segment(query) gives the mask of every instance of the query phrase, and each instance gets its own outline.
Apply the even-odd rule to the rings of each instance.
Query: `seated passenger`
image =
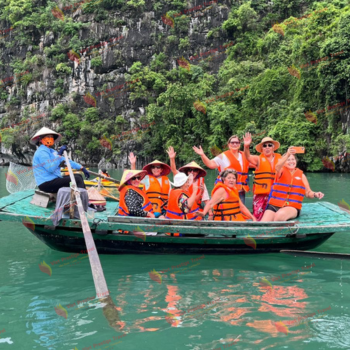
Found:
[[[198,188],[197,184],[193,182],[193,191],[192,196],[189,192],[189,179],[187,175],[183,173],[179,173],[174,176],[174,183],[170,182],[174,187],[170,192],[168,204],[168,208],[166,214],[166,218],[170,219],[189,220],[195,220],[196,218],[195,213],[198,213],[199,209],[195,204]],[[194,206],[197,209],[193,209]]]
[[[157,160],[156,160],[144,166],[143,169],[148,173],[142,181],[145,186],[145,191],[147,195],[153,206],[153,211],[156,217],[160,217],[161,215],[165,215],[167,207],[168,202],[168,198],[170,190],[170,184],[169,180],[167,176],[171,171],[170,167],[166,164]],[[136,157],[131,151],[129,158],[131,165],[131,169],[136,169]]]
[[[142,170],[125,170],[121,179],[119,187],[120,196],[119,205],[118,215],[125,216],[130,216],[145,217],[154,218],[153,210],[152,205],[146,193],[142,190],[138,188],[142,179],[147,175],[147,172]]]
[[[35,145],[41,144],[39,148],[36,151],[33,158],[33,171],[36,183],[41,191],[52,193],[57,193],[61,187],[70,187],[70,183],[71,181],[70,176],[64,176],[62,177],[60,169],[60,164],[66,160],[62,155],[65,149],[66,151],[68,146],[62,146],[58,152],[52,148],[55,142],[60,140],[62,136],[59,134],[43,126],[32,138],[30,142]],[[70,160],[71,167],[74,169],[83,171],[87,180],[90,176],[89,173],[82,165]],[[77,187],[86,189],[82,175],[76,174],[74,176],[76,181]]]
[[[214,214],[214,220],[219,221],[245,221],[244,216],[250,218],[254,221],[258,221],[256,219],[249,211],[245,206],[240,199],[236,186],[237,178],[237,172],[232,169],[225,169],[220,175],[222,182],[218,182],[215,186],[212,192],[212,197],[206,205],[202,213],[196,213],[203,218],[211,208],[213,208]]]
[[[293,146],[289,148],[287,153],[280,159],[276,165],[276,177],[270,193],[267,208],[261,221],[285,221],[299,217],[304,197],[321,199],[325,195],[321,192],[313,192],[310,187],[307,178],[300,169],[296,168],[297,160]]]
[[[200,167],[197,163],[193,161],[181,167],[177,171],[175,161],[176,153],[172,147],[168,147],[170,148],[167,150],[170,160],[171,169],[174,175],[178,174],[180,172],[184,172],[188,177],[191,173],[194,181],[192,182],[196,182],[198,187],[197,198],[195,203],[195,207],[193,209],[199,208],[201,210],[203,201],[204,205],[209,201],[209,196],[208,191],[206,187],[204,179],[207,173],[204,169]],[[190,183],[189,192],[191,196],[193,189],[193,184],[190,179]],[[212,219],[213,215],[212,209],[209,212],[209,219]],[[202,218],[198,216],[196,220],[201,220]]]

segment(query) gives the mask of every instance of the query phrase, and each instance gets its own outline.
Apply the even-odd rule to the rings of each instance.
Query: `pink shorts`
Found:
[[[269,195],[263,194],[257,194],[253,196],[253,214],[258,221],[260,221],[265,211],[267,206],[268,200]]]

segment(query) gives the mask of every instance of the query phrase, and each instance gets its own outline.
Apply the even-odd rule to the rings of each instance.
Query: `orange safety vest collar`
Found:
[[[243,170],[240,163],[236,157],[234,156],[230,150],[229,150],[224,152],[224,153],[229,160],[231,164],[229,167],[228,167],[224,169],[230,168],[235,169],[238,175],[237,180],[237,186],[238,191],[240,191],[244,190],[245,192],[249,192],[248,178],[249,172],[248,174],[249,168],[249,163],[244,154],[241,150],[238,152],[242,155],[243,165]]]
[[[125,185],[120,192],[118,215],[125,216],[130,216],[130,213],[128,208],[125,202],[125,197],[127,193],[128,190],[131,189],[135,191],[140,195],[143,197],[143,203],[142,210],[146,211],[147,212],[152,212],[153,210],[152,205],[148,198],[146,193],[138,188],[133,186],[127,185]]]
[[[149,177],[149,181],[150,185],[148,189],[146,192],[150,201],[152,202],[154,212],[157,212],[161,213],[162,209],[167,209],[168,200],[168,196],[170,188],[169,180],[167,176],[163,176],[159,177],[161,178],[162,185],[161,185],[156,177],[152,175],[148,175]]]
[[[181,189],[172,189],[170,193],[168,204],[168,208],[166,214],[166,218],[173,219],[177,219],[181,220],[185,219],[190,220],[197,220],[197,218],[195,214],[193,214],[199,210],[198,206],[196,209],[190,208],[193,209],[188,212],[190,213],[183,213],[181,209],[179,208],[178,203],[178,202],[180,195],[184,194],[189,197],[190,197],[190,193]],[[200,216],[199,219],[201,219]]]
[[[232,189],[225,185],[221,182],[218,182],[215,186],[212,192],[212,196],[220,188],[224,188],[228,195],[227,199],[217,204],[213,207],[214,215],[214,220],[219,221],[246,221],[240,209],[240,204],[238,192]]]
[[[293,175],[289,169],[285,167],[283,167],[282,173],[279,179],[273,184],[271,192],[269,198],[269,204],[279,207],[290,206],[300,210],[302,207],[302,203],[305,196],[306,191],[305,186],[302,179],[303,172],[299,169],[297,167]]]
[[[262,154],[260,154],[259,159],[259,167],[255,171],[254,181],[254,185],[253,190],[254,194],[269,194],[271,190],[271,187],[274,182],[275,176],[275,167],[278,161],[281,157],[281,155],[276,153],[274,155],[274,164],[272,169],[270,161]]]
[[[237,186],[238,191],[242,191],[249,192],[249,172],[248,174],[249,168],[249,163],[244,154],[241,150],[238,152],[242,155],[243,165],[243,170],[240,163],[236,157],[234,156],[230,150],[223,152],[223,154],[229,159],[230,163],[230,165],[223,170],[225,170],[229,168],[236,170],[238,176],[237,177],[237,183],[236,188]],[[218,176],[216,181],[215,184],[219,183],[217,182],[222,182],[220,176]],[[221,174],[222,171],[220,165],[218,169]]]

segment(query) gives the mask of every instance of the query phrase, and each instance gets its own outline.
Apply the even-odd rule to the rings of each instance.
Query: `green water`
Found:
[[[107,322],[101,304],[91,303],[78,310],[77,302],[96,296],[88,259],[80,257],[53,265],[51,263],[72,255],[49,249],[20,224],[0,222],[0,349],[26,350],[37,349],[90,349],[112,350],[151,349],[307,349],[350,349],[350,332],[347,326],[350,322],[349,261],[296,257],[281,254],[221,256],[205,256],[197,261],[190,261],[199,257],[178,255],[156,256],[129,255],[117,256],[99,256],[110,292],[119,314],[113,329]],[[342,199],[350,202],[350,174],[307,174],[312,190],[325,192],[325,200],[336,204]],[[349,233],[336,234],[316,250],[322,251],[349,252]],[[7,168],[0,168],[0,197],[7,195],[4,178]],[[52,275],[45,274],[39,268],[39,264],[44,261],[52,268]],[[58,315],[54,310],[59,304],[67,310],[67,318]],[[209,172],[207,186],[215,178],[215,172]],[[160,273],[161,281],[157,275],[151,279],[149,273],[154,270]],[[111,171],[110,175],[120,178],[121,171]],[[308,316],[301,325],[297,318]],[[179,315],[174,319],[168,313]],[[279,326],[279,321],[284,322],[285,326]]]

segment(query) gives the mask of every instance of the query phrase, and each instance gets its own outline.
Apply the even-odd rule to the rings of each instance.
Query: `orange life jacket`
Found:
[[[218,169],[220,173],[224,170],[228,169],[229,168],[236,170],[238,176],[237,177],[237,181],[236,186],[238,191],[242,191],[249,192],[249,179],[248,175],[249,167],[249,163],[244,154],[242,151],[238,151],[242,156],[243,170],[240,163],[236,157],[234,156],[230,150],[223,152],[223,154],[229,159],[230,163],[230,165],[224,169],[221,169],[220,165]],[[215,184],[220,181],[221,182],[222,182],[220,177],[219,175]]]
[[[292,176],[290,169],[283,167],[282,173],[280,177],[276,181],[273,185],[269,198],[269,204],[279,207],[290,206],[300,210],[302,207],[302,202],[305,196],[306,189],[304,184],[302,180],[303,171],[297,168]]]
[[[240,209],[240,205],[238,192],[232,189],[225,185],[221,182],[218,182],[215,186],[211,194],[213,196],[216,191],[220,188],[224,188],[228,195],[227,199],[219,203],[213,207],[214,215],[214,220],[219,221],[246,221]]]
[[[196,209],[191,208],[191,209],[188,214],[187,212],[186,214],[182,212],[178,205],[178,202],[180,195],[184,194],[189,197],[191,196],[189,192],[181,189],[172,189],[170,193],[166,215],[166,218],[173,219],[179,219],[196,220],[197,218],[195,214],[193,214],[199,210],[198,206]],[[200,216],[199,219],[201,219]]]
[[[126,185],[121,189],[120,194],[118,214],[118,215],[125,216],[130,216],[130,213],[128,208],[125,202],[125,197],[127,193],[128,190],[131,189],[135,191],[143,197],[143,200],[142,209],[147,212],[152,212],[153,210],[152,205],[148,198],[146,193],[138,188],[133,186]]]
[[[165,176],[160,176],[162,184],[161,186],[157,177],[148,174],[150,186],[149,187],[146,191],[147,195],[153,206],[154,213],[155,212],[161,213],[163,208],[166,210],[167,208],[169,189],[170,191],[170,186],[169,179]]]
[[[274,153],[274,164],[272,170],[270,162],[263,154],[260,154],[259,158],[259,167],[255,170],[254,183],[253,190],[254,194],[269,194],[271,190],[271,187],[274,182],[275,176],[275,167],[278,161],[281,157],[281,154]]]

